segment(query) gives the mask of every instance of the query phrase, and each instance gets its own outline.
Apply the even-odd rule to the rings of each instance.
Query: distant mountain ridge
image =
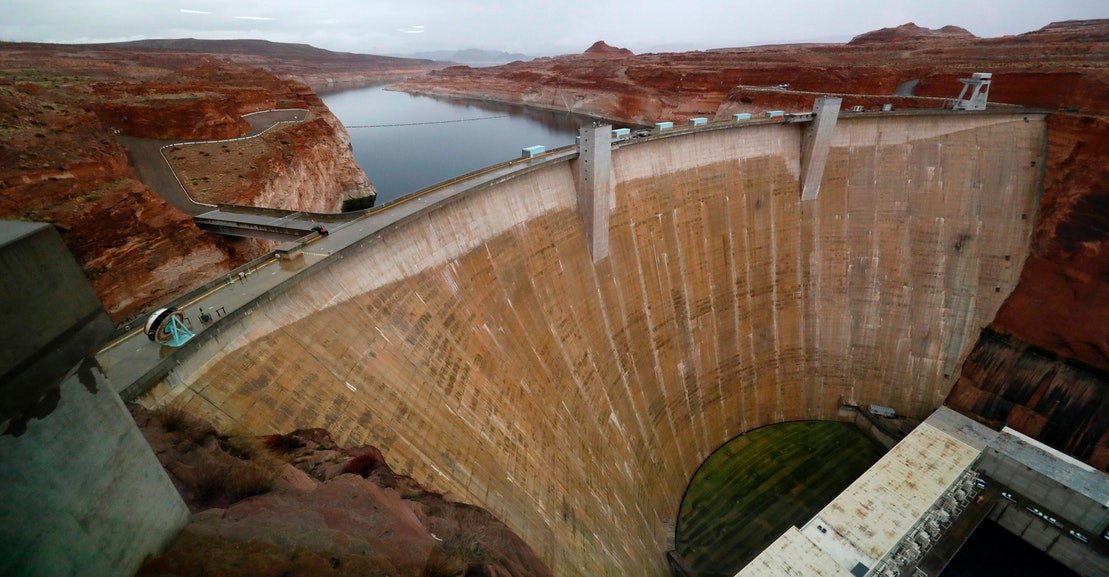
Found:
[[[443,50],[412,53],[406,57],[444,62],[451,62],[463,64],[488,63],[506,63],[516,61],[525,61],[530,60],[534,57],[522,53],[492,50],[476,49],[464,49],[460,50]]]
[[[206,39],[183,38],[179,39],[151,39],[114,43],[62,44],[19,42],[0,42],[0,49],[54,50],[66,53],[82,53],[88,56],[98,53],[108,54],[122,52],[129,52],[172,56],[182,64],[200,65],[215,59],[263,69],[279,77],[303,82],[315,89],[332,89],[393,81],[420,75],[432,70],[444,67],[445,63],[429,60],[380,55],[337,52],[299,43],[283,43],[257,39]]]
[[[258,39],[206,39],[182,38],[180,39],[148,39],[124,42],[91,44],[83,45],[88,47],[105,48],[130,49],[149,51],[168,51],[194,53],[206,53],[228,55],[244,55],[277,58],[315,59],[326,61],[342,61],[366,63],[381,63],[411,64],[419,62],[429,64],[429,60],[391,56],[343,52],[337,52],[300,43],[284,43]]]

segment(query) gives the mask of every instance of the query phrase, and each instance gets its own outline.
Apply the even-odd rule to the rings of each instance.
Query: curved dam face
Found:
[[[779,124],[701,131],[614,149],[608,257],[594,265],[576,205],[574,161],[555,163],[470,193],[382,233],[377,239],[319,265],[293,286],[259,304],[180,365],[152,394],[217,422],[261,433],[325,426],[342,442],[379,445],[397,470],[492,512],[521,534],[560,575],[666,575],[664,553],[686,484],[703,459],[732,436],[756,427],[795,419],[837,419],[839,401],[888,405],[919,418],[943,403],[962,359],[1016,282],[1025,257],[1037,200],[1044,135],[1043,116],[948,114],[844,118],[839,121],[818,200],[801,202],[798,182],[803,124]]]

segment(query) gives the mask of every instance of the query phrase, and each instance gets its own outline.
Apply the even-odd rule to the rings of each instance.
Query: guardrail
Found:
[[[167,303],[160,304],[143,310],[117,326],[114,332],[110,335],[107,343],[100,347],[101,351],[115,346],[121,341],[142,330],[148,315],[155,310],[165,307],[174,307],[182,310],[193,302],[197,301],[216,289],[231,285],[231,277],[237,277],[239,273],[252,274],[276,260],[277,251],[275,250],[251,260],[173,299]]]
[[[516,165],[543,163],[548,159],[576,150],[576,143],[547,151],[530,158],[515,158],[454,177],[408,194],[375,207],[344,213],[320,213],[231,204],[203,205],[231,212],[240,211],[264,215],[284,216],[299,213],[306,218],[326,222],[352,222],[375,215],[394,207],[456,184]],[[168,306],[183,309],[216,289],[232,284],[231,280],[240,273],[251,274],[277,260],[279,255],[297,251],[319,237],[313,232],[298,240],[288,242],[217,277],[165,303],[149,307],[136,314],[117,326],[108,343],[101,350],[114,346],[124,339],[141,330],[147,316],[156,309]],[[733,127],[738,124],[749,125],[781,123],[777,120],[754,119],[743,123],[729,122],[720,122],[694,127],[680,127],[645,138],[614,142],[621,145],[658,138],[667,138],[693,132]],[[260,134],[249,137],[238,137],[238,140],[260,136]],[[246,115],[257,114],[271,111],[260,111]]]

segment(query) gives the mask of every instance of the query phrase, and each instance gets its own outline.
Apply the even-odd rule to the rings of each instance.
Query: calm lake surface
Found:
[[[371,86],[320,95],[325,103],[348,129],[356,159],[378,191],[377,205],[448,179],[520,156],[522,148],[534,145],[545,145],[548,150],[573,143],[579,127],[595,120],[589,117],[502,104],[439,98],[383,90],[383,86]],[[475,120],[438,124],[361,128],[357,126],[401,124],[460,120]]]

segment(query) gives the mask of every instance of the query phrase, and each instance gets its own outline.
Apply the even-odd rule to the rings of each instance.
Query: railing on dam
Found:
[[[286,290],[316,265],[362,246],[370,238],[464,195],[552,164],[571,160],[577,156],[577,148],[571,144],[532,158],[517,158],[459,176],[425,188],[380,206],[353,213],[327,237],[313,233],[285,244],[208,282],[162,306],[172,306],[186,312],[186,320],[197,336],[177,349],[166,349],[149,341],[141,329],[146,317],[139,315],[121,325],[97,356],[113,385],[125,400],[134,399],[167,374],[169,370],[202,344],[220,333],[220,326],[248,314],[254,306]],[[219,311],[206,327],[200,316],[191,314],[192,308]],[[332,223],[346,214],[301,213],[305,219],[318,218]],[[273,213],[274,209],[257,209]]]
[[[301,220],[325,223],[341,223],[345,226],[373,216],[382,214],[404,204],[414,202],[428,195],[452,186],[459,185],[498,171],[513,169],[511,173],[503,175],[505,179],[541,165],[577,158],[577,145],[566,145],[530,158],[516,158],[463,174],[400,197],[375,207],[342,213],[323,213],[227,204],[215,205],[216,209],[231,212],[244,211],[255,214],[272,216],[276,218],[297,215]],[[212,279],[208,282],[169,301],[142,311],[120,325],[105,348],[111,348],[140,329],[148,315],[155,309],[167,306],[183,309],[215,291],[227,286],[241,274],[251,275],[275,262],[284,255],[297,252],[320,239],[318,234],[306,232],[304,236],[285,243],[279,247]],[[663,131],[653,131],[649,137],[614,140],[613,146],[617,148],[638,143],[678,137],[694,133],[771,124],[781,124],[789,119],[757,118],[740,122],[730,121],[710,123],[693,127],[683,126]],[[475,187],[484,183],[475,183]]]

